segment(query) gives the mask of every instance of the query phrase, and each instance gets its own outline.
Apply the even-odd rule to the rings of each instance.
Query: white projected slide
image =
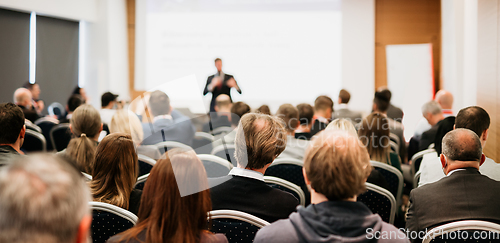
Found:
[[[211,94],[201,99],[190,99],[197,94],[201,96],[208,76],[215,73],[214,59],[220,57],[223,61],[223,71],[234,76],[242,91],[241,95],[233,90],[232,96],[234,101],[246,101],[253,109],[267,103],[274,112],[283,103],[297,104],[304,102],[312,103],[317,96],[325,94],[335,98],[342,86],[341,79],[341,23],[340,0],[294,1],[266,0],[261,1],[225,0],[184,1],[145,0],[137,2],[136,79],[135,86],[136,90],[152,90],[167,82],[195,74],[197,85],[176,86],[177,90],[164,90],[174,100],[183,100],[182,107],[190,108],[193,113],[202,113],[208,110]]]

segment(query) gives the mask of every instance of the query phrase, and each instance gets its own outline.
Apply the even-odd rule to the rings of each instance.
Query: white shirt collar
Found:
[[[316,119],[321,122],[327,124],[328,124],[328,119],[320,116],[317,116]]]
[[[348,105],[346,103],[342,103],[338,105],[338,109],[348,109]]]
[[[446,176],[449,176],[453,173],[458,171],[462,171],[466,169],[461,168],[463,169],[456,169],[449,172]]]
[[[231,175],[245,177],[262,181],[264,181],[264,175],[261,173],[256,171],[234,167],[229,173],[229,175]]]
[[[173,120],[172,116],[170,115],[159,115],[161,116],[157,116],[153,118],[153,123],[157,121],[157,120],[164,119]]]

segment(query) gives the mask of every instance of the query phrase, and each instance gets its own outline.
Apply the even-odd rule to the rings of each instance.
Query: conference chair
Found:
[[[411,159],[410,158],[411,172],[413,176],[414,176],[419,169],[424,155],[431,153],[435,153],[437,151],[433,148],[431,148],[419,152],[413,155]]]
[[[162,155],[167,151],[174,148],[180,148],[188,150],[189,150],[193,149],[189,146],[179,142],[171,141],[166,141],[155,144],[155,145]]]
[[[150,173],[143,175],[139,177],[138,178],[134,186],[134,188],[139,190],[143,190],[145,184],[150,174],[148,174]]]
[[[207,175],[208,178],[213,178],[225,176],[230,172],[233,167],[233,165],[228,161],[224,159],[214,155],[208,154],[201,154],[196,156],[202,161],[203,165],[205,168]]]
[[[306,202],[306,197],[303,190],[298,186],[292,183],[277,177],[269,176],[264,176],[264,179],[265,183],[274,188],[276,188],[290,193],[296,197],[299,201],[299,203],[303,206],[305,206]]]
[[[209,213],[211,217],[212,222],[212,226],[210,230],[214,233],[223,233],[227,238],[229,243],[249,243],[253,242],[256,232],[261,228],[270,224],[266,221],[252,215],[243,212],[232,210],[214,210]]]
[[[209,154],[212,150],[213,148],[212,143],[214,140],[214,136],[208,133],[202,132],[196,132],[193,141],[193,147],[196,153],[199,154]]]
[[[476,243],[489,242],[500,242],[500,225],[495,223],[485,221],[477,220],[463,220],[445,224],[434,228],[427,232],[422,242],[425,243],[435,242],[433,243],[442,242],[466,242],[464,243],[472,242]]]
[[[24,141],[24,142],[21,148],[24,152],[30,153],[31,152],[46,152],[46,142],[45,137],[41,133],[31,130],[26,129]]]
[[[36,125],[41,128],[41,133],[42,133],[46,140],[46,141],[50,141],[50,133],[51,129],[56,125],[60,123],[59,122],[58,120],[51,117],[44,117],[35,121],[35,125]],[[51,151],[55,148],[53,148],[53,144],[50,142],[51,143],[47,143],[47,151]]]
[[[92,211],[91,236],[92,234],[93,243],[104,243],[111,237],[115,235],[131,228],[136,224],[138,219],[136,215],[126,210],[111,204],[99,202],[89,202],[89,205]]]
[[[54,102],[50,104],[47,109],[50,116],[57,116],[58,119],[60,119],[66,115],[65,109],[63,105],[57,102]]]
[[[392,224],[394,223],[397,206],[396,201],[392,193],[385,189],[376,185],[369,183],[365,183],[366,185],[367,191],[363,193],[357,197],[357,201],[363,203],[374,213],[379,214],[382,219],[386,222]]]
[[[389,144],[391,151],[397,154],[399,154],[399,147],[396,143],[391,140],[390,142],[389,140]]]
[[[421,176],[421,171],[417,171],[419,172],[415,173],[413,181],[413,188],[417,188],[418,186],[419,181]]]
[[[275,159],[265,172],[265,176],[272,176],[283,179],[296,185],[301,188],[305,195],[306,201],[305,205],[308,205],[310,202],[310,193],[305,182],[302,171],[303,165],[303,161],[297,159],[289,158],[282,158],[278,159]]]
[[[387,164],[375,161],[370,161],[371,164],[374,168],[375,169],[380,172],[385,179],[389,185],[389,190],[393,195],[396,199],[397,203],[397,205],[400,205],[401,198],[403,187],[404,181],[403,174],[399,170],[392,166]]]
[[[213,129],[210,133],[214,136],[220,135],[224,134],[224,135],[234,130],[232,127],[228,127],[222,126],[224,127],[220,127]]]
[[[41,128],[36,125],[28,120],[25,120],[25,125],[27,130],[32,130],[37,132],[42,133],[42,132]]]
[[[392,133],[389,133],[390,142],[391,141],[393,141],[398,147],[399,149],[400,142],[401,142],[399,138],[396,134]]]
[[[139,177],[143,176],[144,175],[149,174],[152,168],[156,163],[156,161],[144,155],[140,154],[138,154],[138,159],[139,173]]]
[[[50,138],[54,149],[59,152],[60,151],[64,150],[68,145],[72,137],[71,131],[68,123],[63,123],[55,126],[51,129],[50,134]]]
[[[237,167],[237,162],[234,156],[235,149],[235,145],[233,144],[223,144],[213,148],[213,149],[211,152],[211,154],[227,160],[227,161],[231,162],[234,167]]]

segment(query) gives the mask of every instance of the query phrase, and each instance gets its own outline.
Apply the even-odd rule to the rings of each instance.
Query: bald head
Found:
[[[440,90],[436,93],[435,97],[435,101],[438,102],[442,109],[452,109],[453,103],[453,95],[449,92],[445,90]]]
[[[216,97],[216,107],[217,111],[222,112],[230,112],[230,111],[232,104],[231,99],[228,95],[224,94],[222,94]]]
[[[468,129],[458,128],[447,133],[444,137],[442,141],[442,153],[446,156],[448,160],[455,161],[474,161],[480,163],[482,155],[482,148],[480,140],[476,133]]]
[[[32,94],[31,93],[28,89],[24,88],[18,88],[14,93],[14,102],[18,105],[20,105],[29,108],[31,107]]]

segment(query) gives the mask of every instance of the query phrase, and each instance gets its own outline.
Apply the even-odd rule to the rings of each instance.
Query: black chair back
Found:
[[[132,222],[115,214],[108,212],[93,210],[92,215],[92,221],[91,228],[93,243],[104,243],[111,237],[117,234],[125,231],[133,227],[134,225]]]
[[[367,191],[357,197],[357,202],[363,202],[374,214],[379,214],[383,221],[393,224],[396,211],[396,201],[390,192],[378,186],[374,185],[370,183],[366,183],[367,187]]]
[[[306,201],[305,206],[310,205],[310,193],[305,182],[302,171],[302,166],[293,164],[279,164],[275,165],[271,165],[265,172],[265,176],[272,176],[280,178],[290,182],[300,187],[303,191],[305,195]]]
[[[260,228],[247,222],[235,219],[230,219],[222,218],[220,219],[212,219],[212,226],[211,231],[214,233],[221,233],[225,235],[229,243],[249,243],[253,242],[255,235]]]
[[[37,122],[37,127],[38,125],[41,129],[42,133],[46,140],[47,141],[51,141],[50,135],[51,129],[59,123],[57,122],[56,122],[48,120],[42,120],[44,121]],[[52,142],[48,142],[47,145],[47,151],[53,151],[54,149]]]
[[[53,127],[50,132],[50,136],[53,146],[53,148],[57,151],[61,151],[65,149],[68,145],[72,137],[72,134],[68,123],[63,123]]]
[[[33,152],[45,152],[46,150],[46,141],[42,134],[32,130],[26,130],[24,141],[24,142],[21,148],[23,151],[28,153]]]

